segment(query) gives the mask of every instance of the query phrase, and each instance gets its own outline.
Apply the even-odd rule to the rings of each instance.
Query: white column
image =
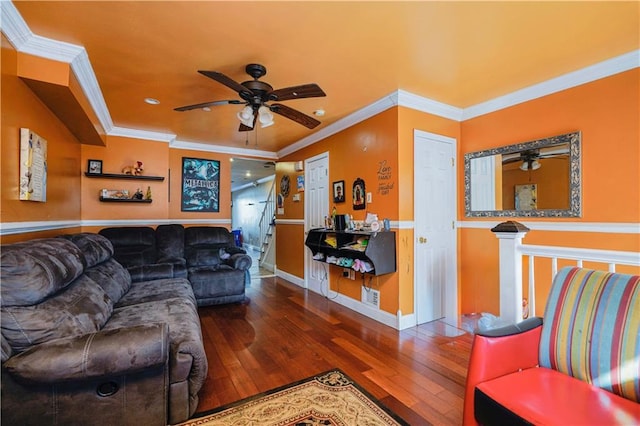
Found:
[[[522,302],[523,298],[522,287],[522,255],[520,249],[524,237],[529,230],[528,228],[517,222],[509,221],[500,224],[492,229],[499,241],[500,295],[500,318],[509,323],[516,323],[522,321]]]

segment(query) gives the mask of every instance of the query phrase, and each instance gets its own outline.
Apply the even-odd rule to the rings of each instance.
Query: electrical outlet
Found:
[[[348,268],[343,268],[342,276],[351,280],[355,280],[355,270]]]

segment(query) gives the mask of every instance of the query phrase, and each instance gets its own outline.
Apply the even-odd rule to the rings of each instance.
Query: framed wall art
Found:
[[[219,198],[220,162],[216,160],[212,160],[184,157],[182,157],[181,211],[204,212],[219,212]]]
[[[339,181],[333,182],[333,199],[334,203],[340,203],[345,202],[344,180]]]
[[[31,201],[46,202],[47,180],[47,141],[28,128],[20,128],[20,142],[19,199]]]
[[[366,201],[365,182],[361,178],[357,178],[353,184],[353,210],[361,210],[366,208]]]
[[[101,160],[90,159],[88,160],[87,169],[87,173],[93,175],[99,175],[103,173],[103,164]]]

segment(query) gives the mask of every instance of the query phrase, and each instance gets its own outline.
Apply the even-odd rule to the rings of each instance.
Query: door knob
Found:
[[[427,238],[421,236],[420,238],[419,236],[419,243],[423,244],[427,243]]]

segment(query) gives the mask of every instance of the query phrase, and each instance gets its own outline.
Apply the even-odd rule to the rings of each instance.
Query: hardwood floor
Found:
[[[209,366],[208,378],[200,394],[199,413],[338,367],[370,393],[412,425],[461,425],[464,387],[472,335],[439,322],[426,324],[401,331],[390,328],[341,306],[320,295],[306,291],[282,279],[272,277],[252,280],[251,288],[247,288],[248,304],[236,304],[199,308]]]

